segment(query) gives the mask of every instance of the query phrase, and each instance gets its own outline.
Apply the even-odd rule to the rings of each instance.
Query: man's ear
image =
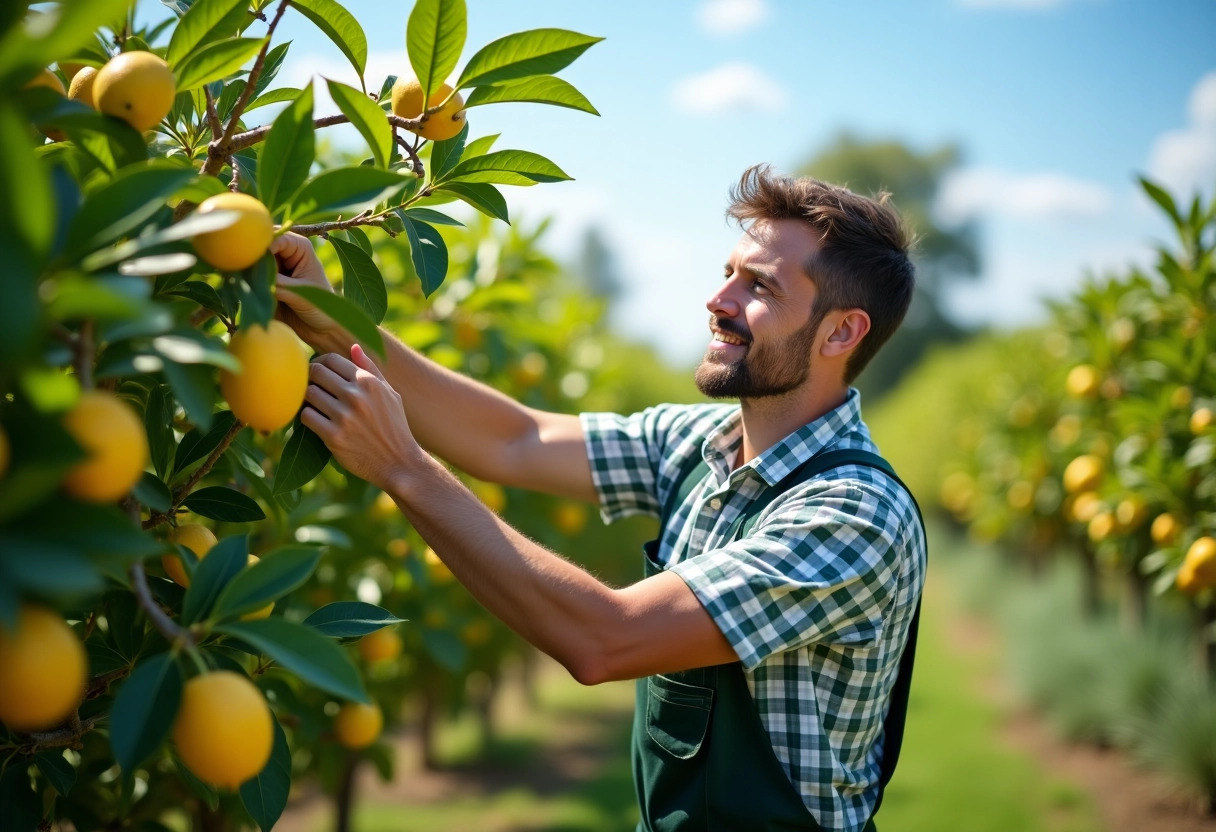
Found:
[[[833,327],[829,333],[821,348],[821,354],[828,357],[845,355],[855,349],[870,329],[870,319],[868,313],[861,309],[837,310],[829,314],[824,323]]]

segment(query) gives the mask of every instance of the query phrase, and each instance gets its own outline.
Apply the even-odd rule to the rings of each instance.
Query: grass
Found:
[[[922,624],[907,732],[899,766],[876,821],[881,832],[939,832],[944,829],[972,832],[1101,832],[1090,796],[1074,784],[1051,777],[1024,753],[1013,750],[1001,739],[1001,710],[979,694],[980,683],[998,670],[999,658],[994,652],[961,651],[952,645],[950,628],[962,626],[952,580],[961,554],[935,550]],[[584,725],[594,714],[608,714],[594,740],[609,747],[600,770],[591,777],[541,793],[522,785],[470,793],[446,802],[421,805],[363,803],[356,812],[355,832],[413,832],[417,830],[604,832],[632,829],[636,819],[628,755],[630,685],[585,689],[560,674],[546,676],[540,690],[543,708],[504,728],[488,763],[516,771],[524,783],[529,769],[543,766],[556,738],[572,720]],[[447,726],[440,738],[440,757],[459,766],[468,766],[476,747],[475,731],[464,721]],[[944,535],[934,535],[934,546],[946,545]]]

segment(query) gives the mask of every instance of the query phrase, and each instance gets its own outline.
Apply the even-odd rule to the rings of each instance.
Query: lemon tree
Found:
[[[64,819],[80,829],[193,822],[210,828],[273,827],[285,804],[293,772],[309,770],[309,740],[324,734],[349,748],[370,748],[380,733],[374,666],[392,665],[417,646],[393,595],[372,603],[332,579],[341,539],[305,517],[339,488],[351,508],[368,509],[376,495],[330,465],[322,444],[292,419],[303,398],[308,356],[274,315],[272,236],[285,230],[327,239],[341,262],[342,292],[311,299],[374,350],[391,300],[373,247],[394,252],[416,297],[437,298],[453,261],[441,229],[456,221],[435,207],[458,201],[495,220],[509,219],[501,185],[526,186],[569,179],[554,162],[526,150],[494,149],[495,137],[472,138],[467,112],[478,106],[526,101],[596,112],[579,92],[556,75],[599,39],[558,28],[514,33],[465,55],[466,19],[462,0],[418,0],[406,20],[408,63],[397,78],[368,79],[366,39],[356,19],[335,0],[175,0],[164,23],[142,25],[128,0],[66,0],[30,8],[9,3],[0,14],[0,242],[8,266],[0,288],[0,797],[7,828],[31,829]],[[360,87],[326,82],[338,113],[314,113],[313,90],[272,86],[290,47],[278,29],[290,17],[321,29],[356,69]],[[317,130],[352,123],[366,143],[366,160],[316,167]],[[371,662],[346,645],[388,627],[401,637],[402,653],[381,646]],[[392,90],[412,77],[420,94],[418,112],[395,113]],[[471,312],[463,342],[486,325]],[[432,652],[458,664],[443,640]],[[259,120],[270,103],[283,106],[274,119]],[[335,723],[330,706],[354,715]]]

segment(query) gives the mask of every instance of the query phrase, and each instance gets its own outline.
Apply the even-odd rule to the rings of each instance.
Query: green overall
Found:
[[[736,832],[816,831],[821,830],[778,760],[747,685],[741,663],[735,662],[638,679],[632,742],[633,777],[641,814],[637,832]],[[848,449],[821,453],[808,460],[758,498],[733,525],[727,539],[732,542],[751,530],[763,509],[780,494],[827,471],[851,464],[880,468],[906,489],[884,458],[865,451]],[[879,793],[875,812],[896,765],[902,741],[920,612],[918,601],[883,726],[884,740]],[[693,456],[664,504],[660,528],[709,471],[705,462]],[[664,570],[657,561],[659,543],[657,539],[644,545],[646,577]],[[871,817],[864,832],[876,830]]]

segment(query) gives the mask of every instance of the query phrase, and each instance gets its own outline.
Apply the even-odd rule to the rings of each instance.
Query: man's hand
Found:
[[[324,441],[340,464],[351,472],[385,491],[390,491],[393,479],[425,453],[417,443],[409,427],[400,396],[387,382],[377,367],[359,346],[351,347],[351,361],[337,354],[326,354],[310,365],[310,383],[307,389],[301,421]]]
[[[323,352],[341,347],[344,351],[354,340],[349,333],[316,307],[290,290],[297,286],[310,286],[332,292],[332,288],[309,240],[297,234],[289,233],[276,237],[272,242],[270,249],[278,264],[277,289],[276,295],[278,302],[275,318],[288,324],[302,340],[319,352]]]

